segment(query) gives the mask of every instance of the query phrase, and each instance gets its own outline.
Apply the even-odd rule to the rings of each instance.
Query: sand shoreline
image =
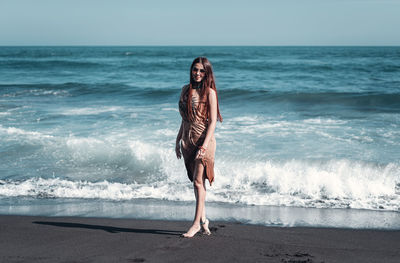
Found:
[[[187,221],[172,221],[98,218],[19,216],[4,215],[0,217],[0,262],[400,262],[400,231],[327,228],[271,227],[224,222],[211,222],[213,235],[209,236],[198,235],[191,239],[186,239],[179,237],[191,224]]]

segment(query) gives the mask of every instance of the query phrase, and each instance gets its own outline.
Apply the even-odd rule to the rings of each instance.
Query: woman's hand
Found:
[[[181,148],[179,140],[177,140],[176,143],[175,150],[177,158],[177,159],[181,159],[182,154],[181,153]]]
[[[205,156],[206,150],[204,147],[200,146],[196,154],[195,160],[196,159],[201,159]]]

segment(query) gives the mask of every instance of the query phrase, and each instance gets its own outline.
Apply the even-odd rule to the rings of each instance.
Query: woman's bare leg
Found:
[[[204,223],[206,219],[206,213],[205,204],[204,206],[201,218],[201,222],[203,222]],[[197,204],[198,196],[198,192],[196,187],[194,185],[194,191],[195,195],[196,203]],[[203,184],[204,186],[205,191],[206,189],[205,180],[205,176],[204,177]],[[196,211],[197,209],[197,205],[196,206]]]
[[[201,225],[200,223],[202,219],[205,220],[205,197],[206,195],[205,182],[204,167],[201,161],[196,161],[195,168],[194,179],[193,184],[194,182],[194,191],[196,199],[196,206],[195,215],[194,219],[193,224],[189,230],[182,236],[186,237],[190,237],[194,236],[197,232],[201,230]]]
[[[212,234],[211,233],[209,229],[209,221],[206,217],[206,210],[205,205],[205,201],[204,199],[204,204],[202,213],[201,218],[201,226],[204,232],[203,233],[208,235]],[[205,197],[206,195],[206,175],[203,171],[203,185],[205,193]]]

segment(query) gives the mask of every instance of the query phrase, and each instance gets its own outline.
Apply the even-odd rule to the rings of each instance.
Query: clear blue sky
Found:
[[[70,0],[0,0],[0,45],[400,45],[400,0],[228,0]]]

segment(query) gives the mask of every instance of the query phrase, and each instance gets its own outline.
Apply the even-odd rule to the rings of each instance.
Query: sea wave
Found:
[[[240,163],[226,167],[224,173],[231,176],[222,176],[224,189],[234,189],[223,194],[236,198],[239,203],[259,205],[298,206],[303,207],[336,208],[379,209],[384,209],[398,211],[400,198],[399,186],[400,178],[400,167],[392,163],[385,165],[376,165],[364,162],[345,160],[313,161],[308,160],[290,160],[292,161],[278,162],[269,161],[253,163]]]
[[[68,83],[51,84],[47,83],[29,84],[0,84],[0,97],[26,97],[34,95],[35,96],[58,96],[62,97],[69,96],[77,97],[94,95],[100,97],[108,97],[111,95],[120,96],[126,98],[132,98],[136,99],[140,98],[149,99],[162,99],[175,97],[179,96],[181,90],[181,86],[178,86],[170,88],[145,88],[118,83],[92,83],[66,82]]]
[[[221,100],[221,104],[228,104],[241,102],[252,103],[264,103],[284,105],[289,105],[338,106],[365,111],[400,112],[400,93],[387,91],[377,92],[328,92],[324,91],[306,92],[289,91],[283,92],[271,91],[267,89],[250,88],[246,89],[240,88],[221,88],[217,94]],[[147,101],[158,100],[171,102],[177,100],[181,90],[181,86],[161,88],[157,87],[145,88],[130,85],[114,83],[72,83],[48,84],[49,83],[38,84],[0,84],[0,96],[3,97],[46,96],[77,96],[95,95],[99,97],[107,97],[111,95],[138,100]]]
[[[0,169],[4,169],[4,173],[0,175],[0,178],[6,178],[8,173],[14,178],[26,178],[25,174],[17,174],[21,171],[30,171],[28,177],[37,176],[51,177],[54,173],[60,174],[64,177],[76,180],[111,180],[116,179],[122,182],[152,182],[164,174],[179,174],[178,161],[171,162],[173,155],[173,147],[164,148],[160,143],[154,144],[142,141],[129,129],[105,135],[89,136],[85,137],[69,134],[62,136],[44,132],[26,130],[14,127],[4,127],[0,124],[0,134],[3,138],[1,145],[5,154],[0,165]],[[165,134],[173,134],[170,130],[162,129],[159,135],[165,138]]]
[[[62,115],[72,116],[79,115],[97,115],[102,113],[111,112],[116,112],[120,111],[124,109],[124,107],[118,106],[104,106],[102,107],[90,107],[76,108],[72,108],[66,109],[62,111]]]
[[[0,84],[0,97],[7,98],[26,97],[35,96],[50,97],[48,96],[59,97],[65,97],[70,95],[68,89],[68,84],[56,85],[58,84],[4,84]]]
[[[333,160],[323,163],[316,163],[292,160],[284,163],[278,163],[270,161],[251,163],[239,163],[235,165],[224,162],[216,167],[216,181],[208,192],[207,200],[212,202],[233,203],[248,205],[293,206],[300,207],[329,208],[348,208],[395,211],[399,211],[400,195],[400,169],[398,165],[390,164],[381,166],[354,162],[346,160]],[[191,184],[181,178],[177,179],[175,174],[164,174],[156,180],[128,183],[107,180],[101,181],[75,180],[59,178],[31,178],[24,180],[0,180],[0,196],[6,197],[25,196],[40,198],[79,198],[121,200],[131,200],[139,198],[149,198],[173,201],[194,201]],[[145,161],[147,152],[137,158]]]
[[[19,128],[13,127],[4,127],[0,124],[0,134],[11,136],[8,138],[2,138],[5,140],[9,139],[10,140],[15,140],[15,138],[21,139],[22,138],[32,141],[40,139],[41,140],[45,139],[54,138],[54,136],[33,131],[27,131]]]
[[[88,68],[101,67],[105,67],[108,65],[102,61],[102,63],[96,62],[91,62],[87,60],[82,61],[78,60],[53,59],[28,59],[24,58],[22,59],[16,59],[4,60],[0,61],[0,65],[5,68],[18,68],[22,67],[26,70],[48,70],[52,69],[57,68],[65,70],[65,69],[69,69],[78,70],[76,69],[87,70]]]
[[[394,93],[354,92],[345,93],[343,92],[321,92],[321,91],[310,93],[312,92],[272,92],[267,90],[247,89],[224,89],[219,92],[219,98],[228,102],[242,101],[264,103],[271,103],[313,106],[319,105],[328,106],[336,106],[338,105],[364,111],[400,112],[400,93]]]
[[[193,201],[192,185],[187,178],[182,160],[177,160],[171,142],[147,141],[134,136],[128,131],[121,131],[117,134],[102,135],[87,137],[70,136],[64,137],[42,132],[25,130],[18,128],[0,126],[0,134],[4,139],[2,143],[7,144],[9,163],[3,163],[9,170],[13,170],[12,176],[4,177],[0,182],[0,195],[4,197],[17,196],[28,196],[40,198],[95,198],[117,200],[129,200],[137,198],[150,198],[175,201]],[[313,160],[309,159],[275,160],[266,158],[262,160],[222,155],[217,157],[215,169],[216,179],[207,196],[207,201],[251,205],[264,205],[330,208],[349,208],[400,211],[400,164],[392,162],[386,164],[346,159]],[[254,123],[255,117],[236,117],[236,122]],[[173,138],[175,133],[164,128],[159,131],[161,137],[167,136]],[[31,171],[28,176],[15,176],[15,172]],[[310,119],[305,122],[319,123],[324,121],[317,119]],[[22,148],[17,151],[13,151],[16,141]],[[335,120],[325,120],[327,124],[338,125]]]

